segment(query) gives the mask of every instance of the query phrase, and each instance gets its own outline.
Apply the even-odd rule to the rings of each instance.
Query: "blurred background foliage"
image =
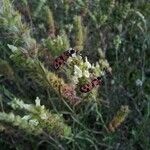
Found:
[[[108,149],[124,150],[128,149],[139,150],[150,150],[150,132],[149,128],[150,122],[150,46],[150,2],[147,0],[68,0],[0,0],[0,102],[1,108],[0,121],[0,145],[2,149],[52,149],[75,150]],[[67,104],[62,97],[66,98],[59,86],[68,86],[64,83],[72,82],[71,78],[67,79],[68,72],[63,70],[56,72],[52,69],[51,61],[58,56],[69,47],[73,47],[85,57],[86,56],[91,64],[95,63],[106,58],[112,69],[113,79],[109,80],[105,79],[106,84],[97,91],[96,101],[89,101],[93,98],[88,95],[84,96],[79,92],[80,97],[89,100],[76,107]],[[114,132],[109,132],[107,126],[110,122],[111,126],[117,120],[117,124],[121,123],[126,115],[122,111],[122,105],[129,106],[130,112],[124,123]],[[32,111],[27,111],[12,109],[9,103],[17,97],[25,103],[21,104],[16,100],[15,106],[25,106],[32,107]],[[37,134],[30,134],[27,129],[28,123],[35,122],[39,121],[39,125],[35,127],[34,132]],[[42,119],[41,114],[49,115],[54,119],[47,121]],[[32,105],[38,96],[45,107],[43,108],[37,101],[35,106]],[[24,122],[23,114],[32,117]],[[11,111],[20,115],[5,114]],[[15,124],[15,128],[11,126],[10,122]],[[42,136],[40,130],[44,131]],[[116,114],[117,119],[113,118]],[[60,122],[59,126],[56,122]],[[58,77],[63,76],[63,79]],[[51,128],[48,127],[52,124]],[[37,113],[38,108],[39,114]]]

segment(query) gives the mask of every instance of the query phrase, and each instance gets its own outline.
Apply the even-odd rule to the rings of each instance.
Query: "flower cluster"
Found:
[[[111,122],[110,122],[108,127],[111,132],[113,132],[120,126],[123,121],[124,123],[124,121],[128,115],[130,111],[127,105],[123,106],[122,105],[120,109],[117,113],[113,118]]]
[[[72,68],[73,72],[73,78],[76,84],[77,83],[78,83],[80,78],[87,78],[87,79],[91,77],[104,75],[105,74],[104,69],[108,69],[111,73],[111,69],[108,62],[105,58],[101,59],[97,62],[95,63],[97,64],[91,64],[88,60],[86,56],[84,61],[84,58],[82,56],[77,54],[75,57],[73,57],[68,60],[69,68],[69,69]]]
[[[58,77],[56,74],[49,72],[47,76],[47,78],[50,84],[56,92],[62,96],[63,97],[67,99],[70,104],[74,105],[80,102],[80,98],[76,96],[76,94],[75,87],[71,84],[66,84],[63,79]]]
[[[68,41],[68,38],[65,32],[63,30],[60,35],[57,36],[52,38],[53,37],[48,37],[47,39],[43,40],[43,43],[44,47],[48,48],[49,49],[51,54],[54,56],[60,55],[64,50],[69,48],[70,45]]]
[[[71,132],[71,131],[70,127],[65,124],[61,116],[56,114],[52,114],[50,111],[45,108],[45,106],[40,104],[40,99],[37,97],[35,101],[35,105],[31,104],[26,104],[21,100],[14,98],[15,99],[8,104],[15,110],[20,110],[26,112],[24,116],[16,115],[12,112],[10,113],[1,112],[0,115],[0,120],[4,122],[12,125],[17,127],[22,130],[23,130],[27,133],[33,134],[34,135],[38,135],[43,133],[44,132],[56,136],[69,136]]]
[[[71,73],[67,76],[70,76],[72,80],[71,80],[74,85],[78,87],[85,84],[89,82],[94,78],[98,78],[97,77],[106,75],[106,72],[104,71],[109,70],[107,71],[111,72],[111,67],[110,67],[108,62],[105,58],[103,53],[103,57],[100,60],[95,63],[97,64],[91,64],[88,60],[86,56],[85,59],[80,55],[78,53],[75,55],[72,56],[74,57],[69,58],[67,63],[67,67],[64,68],[67,70],[65,71]],[[95,87],[95,89],[90,92],[92,93],[93,91],[93,95],[96,98],[97,89]],[[102,56],[102,52],[101,50],[101,54]]]
[[[47,16],[48,32],[49,37],[55,37],[55,27],[54,23],[53,14],[49,7],[47,5],[45,8]]]
[[[0,120],[4,122],[12,125],[13,126],[17,127],[22,130],[23,130],[27,133],[30,134],[28,133],[32,134],[37,135],[42,133],[42,128],[38,127],[39,122],[35,119],[31,119],[31,117],[26,115],[23,117],[22,117],[19,115],[15,115],[14,113],[10,113],[0,112]]]
[[[82,20],[81,16],[75,16],[74,19],[75,33],[75,40],[74,38],[75,43],[73,44],[75,44],[75,48],[79,51],[83,50],[84,43],[86,35],[86,29],[82,24]]]

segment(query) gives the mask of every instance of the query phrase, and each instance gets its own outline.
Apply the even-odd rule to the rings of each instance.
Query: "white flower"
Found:
[[[32,118],[31,117],[30,115],[24,115],[26,116],[22,117],[22,120],[25,120],[27,121]]]
[[[45,120],[49,118],[48,117],[46,113],[41,113],[43,114],[40,114],[41,119]]]
[[[96,62],[96,67],[95,65],[96,68],[100,68],[100,66],[98,62]]]
[[[24,104],[24,109],[28,110],[29,111],[33,109],[33,106],[29,104]]]
[[[69,63],[71,63],[73,61],[72,57],[69,57],[67,61]]]
[[[15,115],[12,113],[10,113],[8,119],[9,117],[9,122],[11,120],[12,122],[15,118]]]
[[[15,118],[14,122],[12,123],[16,126],[18,126],[22,124],[22,120],[20,116],[18,115],[16,115]]]
[[[18,48],[17,47],[13,45],[7,44],[7,45],[9,48],[9,50],[10,48],[12,52],[14,52],[18,50]]]
[[[71,55],[73,56],[71,57],[76,57],[76,53],[75,53]]]
[[[128,57],[128,62],[131,62],[131,57]]]
[[[84,69],[83,75],[87,78],[89,78],[90,74],[89,71],[85,70]]]
[[[78,60],[82,60],[83,59],[81,55],[78,55]]]
[[[115,84],[115,80],[111,80],[111,83],[112,85]]]
[[[39,124],[38,120],[34,119],[30,120],[29,119],[29,124],[35,126],[37,126]]]
[[[103,71],[99,71],[99,75],[102,76],[106,75],[105,74],[105,72]]]
[[[91,69],[95,69],[95,67],[93,63],[91,66]]]
[[[109,64],[107,60],[100,60],[99,63],[104,67],[108,68],[109,66]]]
[[[143,82],[139,79],[137,79],[136,82],[136,86],[142,86]]]
[[[74,75],[78,77],[79,78],[83,77],[82,76],[82,71],[78,66],[74,65]]]
[[[20,109],[24,109],[29,110],[32,108],[29,104],[25,104],[23,101],[16,98],[13,98],[15,99],[11,102],[10,103],[10,104],[13,109],[18,109],[16,108]]]
[[[35,102],[36,106],[42,106],[40,105],[40,101],[39,97],[36,97],[36,98]]]
[[[87,57],[85,57],[85,64],[89,70],[90,67],[91,69],[91,65],[87,59]]]
[[[79,82],[78,79],[78,77],[77,76],[73,76],[72,79],[73,83],[76,84]]]

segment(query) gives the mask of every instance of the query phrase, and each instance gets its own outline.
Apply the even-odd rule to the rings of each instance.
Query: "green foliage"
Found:
[[[14,73],[12,69],[8,63],[7,61],[0,59],[0,68],[1,68],[0,72],[0,76],[4,76],[6,78],[12,79],[14,75]]]
[[[150,5],[148,1],[144,0],[127,1],[105,0],[39,0],[20,0],[2,0],[0,3],[0,137],[0,146],[4,149],[50,149],[55,150],[60,149],[65,150],[118,149],[135,149],[148,150],[150,146],[149,128],[150,120],[150,81],[149,77],[150,73],[149,49],[150,43],[149,29],[150,19]],[[71,57],[63,64],[59,70],[55,70],[53,62],[55,58],[59,56],[71,47],[75,48],[78,52]],[[104,84],[95,88],[88,93],[82,93],[79,88],[86,83],[90,83],[92,79],[101,75],[103,76]],[[112,78],[107,78],[104,70],[107,68],[112,74]],[[36,100],[34,105],[34,98]]]
[[[36,103],[35,107],[33,104],[25,104],[24,102],[17,99],[15,99],[11,102],[9,103],[14,110],[18,110],[25,111],[27,114],[21,118],[18,116],[17,115],[18,119],[15,120],[15,117],[10,117],[10,120],[9,117],[5,117],[6,114],[2,114],[4,117],[2,118],[7,118],[6,122],[13,122],[11,121],[15,122],[13,124],[18,126],[32,133],[33,134],[43,134],[41,133],[45,131],[41,131],[44,130],[49,133],[50,133],[55,136],[61,136],[59,135],[67,136],[71,133],[70,128],[64,125],[63,121],[62,121],[60,116],[55,114],[51,114],[48,110],[46,110],[45,106],[40,104],[40,99],[37,97],[35,101]],[[24,123],[25,122],[21,123],[22,121],[26,121],[25,125],[23,125]],[[11,113],[10,115],[7,116],[11,116]],[[11,120],[12,118],[12,121]],[[30,124],[27,124],[28,123]]]
[[[65,33],[61,33],[63,34],[56,36],[58,37],[52,38],[50,37],[45,40],[44,43],[45,47],[48,48],[53,56],[57,56],[61,54],[64,50],[64,49],[68,49],[69,48],[69,44],[68,39]]]
[[[74,28],[75,32],[74,30],[75,34],[75,39],[74,40],[75,44],[75,48],[79,51],[81,51],[82,50],[84,45],[83,46],[85,35],[84,37],[85,31],[85,29],[82,24],[82,18],[79,16],[75,16],[74,19]]]

